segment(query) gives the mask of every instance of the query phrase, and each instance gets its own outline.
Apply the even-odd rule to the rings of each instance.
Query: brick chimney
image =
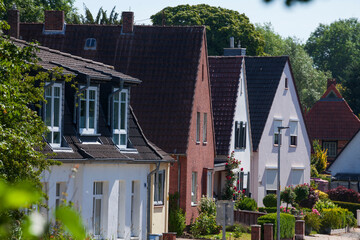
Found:
[[[16,9],[16,7],[15,5],[12,9],[8,10],[8,23],[10,27],[9,31],[8,29],[8,33],[11,37],[18,38],[19,38],[20,22],[20,15],[19,10]]]
[[[62,11],[47,11],[46,9],[45,14],[45,31],[62,31],[64,28],[64,12]]]
[[[134,20],[134,13],[132,12],[122,12],[122,33],[131,33],[133,32]]]
[[[335,85],[336,87],[337,82],[336,84],[336,79],[334,78],[331,79],[330,77],[328,80],[327,78],[327,87],[328,89],[331,85]]]

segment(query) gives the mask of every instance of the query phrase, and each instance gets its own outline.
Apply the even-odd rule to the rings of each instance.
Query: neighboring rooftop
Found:
[[[283,56],[279,57],[245,57],[245,63],[247,86],[250,119],[251,125],[251,131],[253,151],[257,151],[260,140],[275,96],[285,65],[288,60],[288,56]]]

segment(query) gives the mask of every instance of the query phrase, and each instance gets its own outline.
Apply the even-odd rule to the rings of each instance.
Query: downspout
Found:
[[[150,214],[151,210],[150,206],[151,190],[151,176],[157,172],[158,172],[160,166],[160,162],[157,162],[156,164],[156,168],[147,175],[147,239],[150,239],[149,234],[150,236]]]
[[[77,107],[80,106],[80,101],[78,97],[81,93],[90,87],[90,76],[87,75],[86,78],[87,82],[86,86],[80,89],[79,90],[77,94],[76,93],[74,101],[76,104],[76,101],[78,106],[74,105],[74,110],[73,123],[76,124],[76,122],[79,122],[77,118]]]
[[[108,110],[107,123],[109,127],[110,125],[110,119],[111,113],[110,115],[111,107],[111,100],[115,94],[117,94],[123,90],[123,84],[124,82],[121,78],[120,80],[120,85],[119,89],[111,93],[108,97]]]
[[[177,199],[177,203],[180,208],[180,188],[181,172],[181,167],[179,159],[179,155],[177,156],[178,172],[178,190],[179,198]]]

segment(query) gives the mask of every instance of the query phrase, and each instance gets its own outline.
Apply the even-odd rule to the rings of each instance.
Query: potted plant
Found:
[[[312,230],[319,231],[321,225],[320,222],[320,214],[316,209],[312,209],[312,211],[307,213],[306,214],[304,220],[305,218],[305,234],[309,236]]]

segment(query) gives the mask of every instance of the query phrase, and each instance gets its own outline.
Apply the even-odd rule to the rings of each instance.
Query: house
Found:
[[[250,168],[251,150],[251,146],[250,121],[246,83],[245,64],[244,57],[240,56],[230,56],[226,57],[220,56],[218,57],[209,57],[209,68],[211,84],[213,113],[215,134],[216,155],[215,159],[214,176],[214,192],[220,199],[223,192],[226,179],[225,165],[227,158],[233,152],[234,157],[241,162],[239,168],[234,170],[237,174],[236,186],[239,191],[249,190],[248,184],[251,184],[248,180]]]
[[[306,120],[310,136],[312,141],[319,140],[319,144],[325,149],[327,148],[328,160],[329,165],[335,159],[338,154],[360,128],[360,121],[336,88],[336,79],[328,79],[327,84],[327,90],[323,95],[306,114]]]
[[[80,213],[88,232],[98,238],[115,239],[147,239],[147,233],[160,233],[167,232],[168,198],[170,163],[175,161],[160,149],[147,140],[129,103],[132,88],[139,84],[140,80],[114,70],[111,66],[44,47],[40,47],[37,56],[41,59],[39,65],[46,71],[59,67],[64,69],[64,74],[71,74],[75,76],[77,90],[73,87],[71,82],[59,81],[49,81],[45,83],[45,96],[46,102],[39,111],[49,131],[45,137],[47,144],[43,152],[50,153],[49,158],[59,161],[63,164],[59,166],[53,166],[42,174],[42,179],[44,190],[48,196],[47,205],[50,209],[44,212],[50,220],[49,214],[58,204],[71,202]],[[12,38],[13,42],[18,46],[23,47],[29,44],[24,41]]]
[[[261,207],[264,196],[271,193],[276,193],[277,186],[278,156],[278,144],[281,143],[281,161],[280,184],[282,189],[286,186],[306,183],[310,183],[310,158],[311,146],[306,127],[291,68],[290,62],[287,56],[279,57],[245,57],[245,67],[251,130],[252,152],[250,167],[250,191],[253,197]],[[282,131],[279,136],[278,129],[279,126],[290,127]]]
[[[45,11],[45,23],[20,23],[10,16],[9,23],[15,30],[15,36],[28,41],[33,40],[39,41],[42,45],[114,66],[116,70],[142,80],[142,84],[132,90],[131,104],[144,133],[148,139],[173,157],[176,161],[170,171],[170,193],[180,192],[179,204],[186,213],[186,223],[190,225],[190,220],[198,217],[197,204],[202,195],[212,196],[213,173],[215,152],[210,88],[208,73],[208,67],[205,26],[176,27],[172,26],[137,26],[133,24],[134,16],[133,12],[122,12],[123,25],[82,25],[64,24],[64,13],[57,11]]]
[[[335,159],[329,166],[328,169],[331,174],[332,178],[330,185],[330,188],[335,188],[341,185],[354,190],[360,193],[360,147],[359,149],[360,143],[360,129],[359,129],[340,152]]]

